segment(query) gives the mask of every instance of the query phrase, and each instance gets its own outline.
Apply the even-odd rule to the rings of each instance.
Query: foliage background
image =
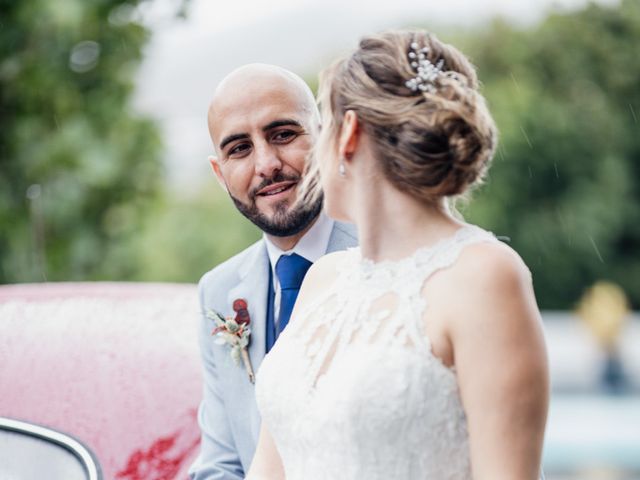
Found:
[[[570,308],[587,287],[599,279],[609,280],[622,285],[636,309],[640,306],[640,128],[640,56],[635,46],[640,45],[640,1],[624,0],[617,9],[592,6],[574,14],[550,16],[542,25],[528,31],[517,31],[498,21],[489,30],[466,42],[468,51],[478,66],[488,100],[501,132],[501,145],[490,173],[489,182],[467,210],[470,219],[511,238],[513,247],[521,254],[532,271],[539,302],[545,308]]]
[[[138,231],[146,213],[157,200],[162,188],[161,141],[153,121],[134,114],[128,109],[135,70],[141,59],[141,49],[150,34],[143,26],[123,19],[132,5],[121,1],[51,2],[42,0],[14,1],[0,2],[0,124],[0,231],[0,282],[129,278],[137,269],[136,252],[124,246]]]
[[[162,161],[163,144],[156,123],[131,110],[133,78],[150,32],[131,15],[139,1],[108,0],[59,4],[42,0],[0,1],[0,279],[1,283],[65,280],[130,280],[196,282],[202,273],[257,239],[260,233],[243,219],[214,183],[178,196],[166,187]],[[552,15],[534,27],[516,28],[501,20],[466,34],[435,28],[440,37],[461,47],[477,65],[485,93],[501,133],[500,146],[487,182],[462,209],[466,218],[507,238],[531,268],[541,308],[571,308],[586,288],[602,278],[622,285],[636,309],[640,307],[640,140],[638,118],[640,114],[640,2],[624,0],[615,8],[591,5],[578,12]],[[317,73],[309,72],[310,84]]]

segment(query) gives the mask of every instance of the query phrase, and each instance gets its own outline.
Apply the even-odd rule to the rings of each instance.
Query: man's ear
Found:
[[[358,118],[356,112],[352,110],[347,110],[344,115],[339,138],[338,151],[340,158],[347,159],[347,160],[351,159],[358,145],[360,134],[360,130]]]
[[[227,186],[221,171],[218,159],[215,155],[209,155],[208,158],[210,164],[215,174],[216,178],[218,182],[224,190],[228,192]]]

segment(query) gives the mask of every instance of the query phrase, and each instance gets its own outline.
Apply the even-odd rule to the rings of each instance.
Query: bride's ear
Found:
[[[212,155],[209,155],[208,158],[210,164],[215,174],[216,178],[223,189],[228,192],[227,186],[221,171],[219,163],[218,158]]]
[[[340,157],[348,160],[352,158],[358,146],[360,135],[360,127],[358,117],[356,112],[352,110],[347,110],[344,115],[339,138],[338,151]]]

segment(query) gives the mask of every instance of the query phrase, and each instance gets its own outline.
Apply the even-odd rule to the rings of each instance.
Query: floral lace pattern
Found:
[[[436,271],[453,265],[464,247],[473,243],[496,240],[493,235],[475,226],[464,226],[454,235],[430,247],[418,249],[412,256],[399,261],[374,263],[361,257],[359,249],[349,250],[334,283],[287,328],[263,362],[257,376],[256,397],[263,418],[275,441],[285,468],[287,480],[354,479],[405,479],[462,480],[471,478],[467,428],[454,369],[446,366],[432,353],[430,341],[424,332],[422,318],[428,303],[423,297],[424,284]]]

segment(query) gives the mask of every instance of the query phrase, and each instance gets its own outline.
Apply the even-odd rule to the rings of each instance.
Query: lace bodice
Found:
[[[477,227],[465,225],[453,236],[431,247],[419,249],[410,257],[399,261],[375,263],[362,258],[357,248],[344,253],[335,282],[310,305],[299,313],[264,360],[257,375],[256,396],[262,417],[274,439],[283,462],[287,480],[339,479],[343,480],[410,479],[456,480],[471,478],[466,421],[459,394],[455,370],[446,366],[434,355],[423,327],[423,315],[428,305],[423,293],[425,282],[433,273],[454,263],[465,246],[482,241],[497,241],[491,234]]]

